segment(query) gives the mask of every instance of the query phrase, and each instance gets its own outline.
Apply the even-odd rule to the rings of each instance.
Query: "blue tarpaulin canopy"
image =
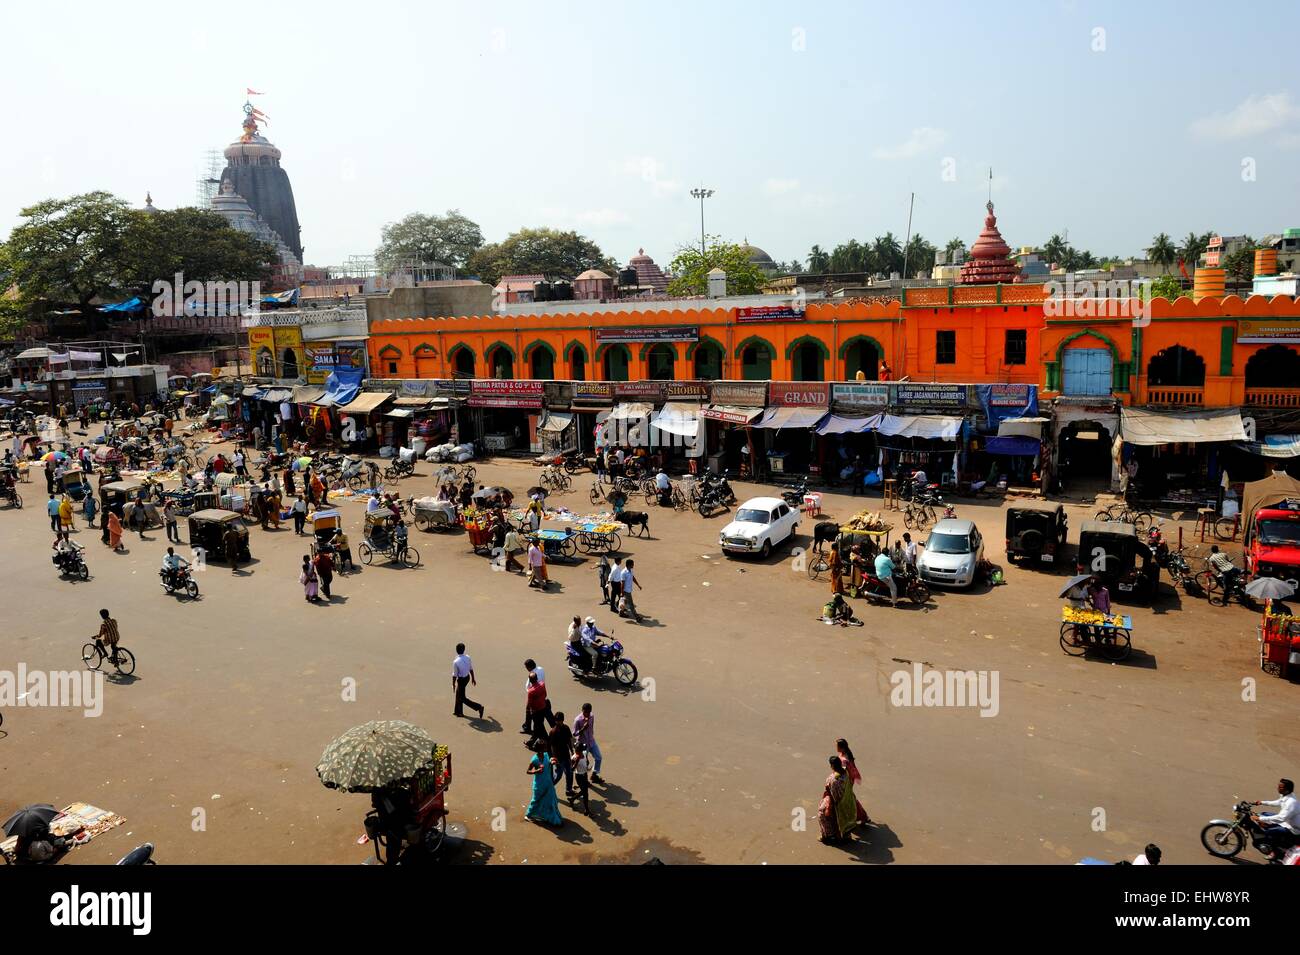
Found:
[[[1036,438],[1021,436],[996,436],[988,439],[986,449],[990,454],[1002,456],[1037,456],[1040,452],[1040,441]]]
[[[329,375],[326,381],[324,398],[314,403],[324,406],[343,406],[351,403],[360,391],[364,370],[359,368],[336,369]]]
[[[297,288],[288,291],[264,296],[261,301],[268,304],[297,304],[299,293]]]
[[[139,297],[133,297],[125,301],[105,306],[99,307],[99,311],[107,313],[133,313],[143,311],[145,307]]]

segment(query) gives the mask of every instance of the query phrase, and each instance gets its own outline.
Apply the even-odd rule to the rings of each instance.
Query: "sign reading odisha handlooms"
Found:
[[[889,385],[882,383],[833,383],[832,388],[832,404],[836,410],[871,410],[881,408],[888,404]]]
[[[709,393],[708,383],[701,381],[689,381],[683,382],[678,381],[674,382],[666,382],[664,395],[667,400],[687,400],[692,399],[707,400]]]
[[[540,408],[542,404],[543,386],[544,382],[539,380],[487,379],[475,379],[472,383],[468,404],[473,407],[493,407]]]
[[[638,381],[618,382],[614,383],[614,394],[616,398],[648,398],[662,401],[664,385],[664,381],[652,380],[640,380]]]
[[[926,383],[904,383],[891,385],[891,397],[890,404],[895,407],[907,409],[939,408],[948,409],[965,409],[968,404],[968,387],[962,384]]]
[[[769,395],[768,402],[769,406],[789,407],[828,408],[830,389],[828,383],[771,381],[769,385]]]
[[[782,305],[780,306],[740,307],[736,309],[736,319],[737,323],[756,322],[789,322],[802,321],[806,318],[804,310],[793,305]]]
[[[597,344],[612,343],[675,342],[693,342],[699,340],[699,326],[678,325],[680,326],[605,328],[595,330]]]
[[[1300,342],[1300,321],[1293,321],[1270,319],[1238,319],[1238,343]]]
[[[711,387],[711,399],[714,404],[758,408],[765,407],[767,400],[767,384],[760,382],[751,383],[745,382],[714,382]]]

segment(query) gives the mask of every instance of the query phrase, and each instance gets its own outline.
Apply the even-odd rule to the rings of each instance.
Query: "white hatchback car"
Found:
[[[724,554],[741,553],[758,553],[765,557],[770,555],[775,546],[793,538],[796,533],[800,512],[793,509],[780,498],[758,497],[747,501],[738,508],[735,519],[722,529],[719,542]]]
[[[973,521],[958,519],[945,519],[937,522],[931,531],[917,564],[918,574],[925,583],[957,587],[968,587],[974,582],[978,565],[983,558],[983,540]]]

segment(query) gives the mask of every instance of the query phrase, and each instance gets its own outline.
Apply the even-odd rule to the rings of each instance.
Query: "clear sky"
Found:
[[[103,188],[140,205],[148,189],[159,208],[191,204],[204,153],[237,139],[246,86],[266,92],[257,100],[294,186],[307,262],[325,266],[374,249],[383,224],[409,213],[459,209],[480,224],[490,242],[522,226],[577,228],[622,262],[642,247],[664,265],[678,245],[698,240],[699,208],[687,191],[700,183],[717,190],[706,206],[708,232],[759,245],[780,261],[806,256],[810,246],[907,230],[908,193],[917,192],[913,228],[940,246],[956,235],[969,245],[980,230],[990,165],[1000,227],[1010,245],[1037,244],[1068,228],[1071,243],[1100,255],[1137,253],[1160,231],[1262,235],[1300,224],[1300,82],[1295,71],[1296,4],[1070,0],[906,3],[727,0],[637,2],[247,2],[193,3],[124,1],[7,4],[0,74],[7,92],[8,133],[0,157],[0,236],[16,224],[19,208],[39,199]]]

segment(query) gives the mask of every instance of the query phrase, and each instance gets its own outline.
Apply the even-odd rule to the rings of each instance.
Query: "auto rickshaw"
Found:
[[[1154,596],[1159,577],[1159,568],[1148,545],[1140,539],[1133,524],[1115,521],[1087,521],[1082,525],[1076,560],[1078,573],[1094,575],[1103,581],[1114,597],[1130,596],[1140,600],[1148,600]]]
[[[92,493],[91,483],[88,476],[77,467],[64,472],[59,480],[63,493],[67,494],[70,499],[77,502],[84,500],[86,496]]]
[[[342,521],[340,512],[336,510],[315,511],[309,518],[313,539],[311,545],[311,553],[313,557],[323,549],[334,550],[334,540],[342,529]]]
[[[100,488],[101,509],[106,513],[111,509],[122,514],[124,526],[132,529],[140,519],[137,512],[140,507],[139,500],[141,492],[145,487],[144,483],[134,480],[123,480],[104,484]],[[163,522],[156,506],[152,501],[146,501],[143,505],[143,514],[146,527],[161,527]]]
[[[238,561],[250,561],[249,535],[240,513],[223,509],[211,508],[192,513],[188,518],[189,540],[191,548],[201,548],[207,560],[217,559],[228,560],[225,541],[227,529],[234,527],[240,539]]]

